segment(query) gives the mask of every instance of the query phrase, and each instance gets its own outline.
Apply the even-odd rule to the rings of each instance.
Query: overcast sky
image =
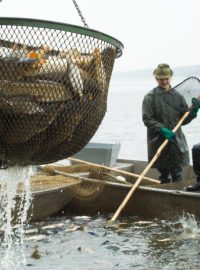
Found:
[[[158,63],[165,62],[169,63],[173,67],[200,64],[200,0],[105,0],[77,0],[77,1],[89,27],[106,33],[120,40],[124,45],[124,49],[123,56],[115,62],[115,71],[124,71],[155,67]],[[0,4],[0,16],[23,17],[45,19],[73,24],[83,25],[71,0],[11,0],[4,0]]]

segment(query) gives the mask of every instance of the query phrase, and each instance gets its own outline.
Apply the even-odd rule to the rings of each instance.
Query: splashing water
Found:
[[[30,180],[33,175],[35,171],[33,167],[12,167],[5,170],[0,170],[0,270],[13,270],[24,269],[26,262],[23,245],[24,237],[24,226],[27,221],[27,216],[31,203],[31,197]]]
[[[181,231],[180,235],[177,236],[179,240],[194,239],[200,239],[200,228],[194,216],[195,215],[189,214],[184,214],[180,219],[179,221],[181,226]]]

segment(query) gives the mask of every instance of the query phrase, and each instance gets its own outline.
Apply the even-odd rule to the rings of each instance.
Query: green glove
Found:
[[[190,115],[191,113],[192,117],[195,117],[193,118],[197,117],[197,114],[199,109],[198,108],[194,108],[192,109]]]
[[[198,98],[193,97],[192,100],[192,106],[193,104],[191,111],[192,118],[193,117],[197,117],[197,114],[200,107],[200,100],[196,99]]]
[[[193,97],[191,103],[192,101],[193,108],[198,108],[199,110],[200,106],[200,100],[196,99],[198,98]]]
[[[160,129],[160,132],[162,136],[172,142],[173,142],[176,135],[174,135],[176,134],[169,129],[164,127]]]

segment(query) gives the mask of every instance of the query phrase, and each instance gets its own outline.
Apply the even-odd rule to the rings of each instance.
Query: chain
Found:
[[[84,27],[88,28],[89,27],[86,22],[84,17],[83,16],[83,15],[78,5],[75,0],[72,0],[72,1],[74,4],[75,8],[76,8],[78,13],[80,17],[82,22],[83,22],[84,26]]]

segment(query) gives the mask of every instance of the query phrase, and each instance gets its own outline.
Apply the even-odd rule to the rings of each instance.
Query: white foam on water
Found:
[[[181,226],[180,231],[181,233],[176,236],[177,240],[195,239],[200,239],[200,227],[196,220],[194,215],[190,214],[184,214],[180,219],[179,221]]]
[[[24,226],[27,221],[27,212],[30,207],[31,203],[31,195],[30,180],[34,173],[34,167],[18,167],[14,166],[4,170],[0,170],[0,269],[3,270],[23,270],[26,264],[26,261],[23,244],[24,240]],[[18,195],[16,200],[17,191],[19,184],[22,188],[22,192],[20,194],[20,198]]]

